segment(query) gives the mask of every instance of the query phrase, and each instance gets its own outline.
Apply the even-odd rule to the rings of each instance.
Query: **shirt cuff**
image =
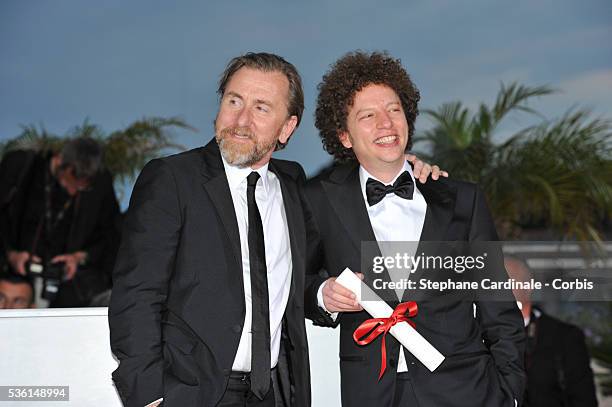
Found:
[[[146,405],[145,407],[155,407],[159,405],[163,400],[163,398],[160,398]]]
[[[336,320],[338,316],[338,312],[331,312],[326,308],[324,303],[322,290],[324,286],[326,283],[326,281],[322,283],[318,289],[317,294],[317,302],[319,307],[329,314],[331,318],[335,321]]]

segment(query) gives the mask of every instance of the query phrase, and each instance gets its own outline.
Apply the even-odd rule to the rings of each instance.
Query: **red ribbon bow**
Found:
[[[406,322],[414,328],[415,324],[408,319],[417,315],[418,309],[417,303],[413,301],[408,302],[400,303],[395,309],[390,317],[386,318],[373,318],[365,321],[353,332],[353,338],[356,343],[363,346],[368,344],[375,340],[379,335],[383,334],[381,349],[382,354],[379,381],[384,374],[386,367],[386,347],[385,340],[387,332],[396,324],[400,322]]]

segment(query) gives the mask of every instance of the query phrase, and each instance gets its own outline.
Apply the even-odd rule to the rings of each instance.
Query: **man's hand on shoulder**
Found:
[[[413,172],[415,179],[418,179],[421,183],[425,183],[430,174],[433,180],[438,180],[440,176],[448,177],[448,172],[442,170],[436,165],[431,165],[427,163],[420,160],[416,155],[412,154],[405,154],[406,160],[413,164]]]

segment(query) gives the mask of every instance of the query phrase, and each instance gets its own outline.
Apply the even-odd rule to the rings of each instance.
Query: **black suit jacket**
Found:
[[[109,312],[112,350],[121,363],[112,376],[125,406],[141,407],[163,396],[165,406],[214,406],[224,393],[242,331],[245,309],[239,232],[228,183],[217,144],[214,139],[204,147],[149,162],[142,171],[134,188],[124,226],[122,241],[114,274],[114,285]],[[309,368],[303,306],[304,272],[306,244],[303,213],[298,183],[304,179],[303,169],[296,163],[272,159],[268,168],[279,178],[291,239],[291,250],[293,267],[290,295],[284,317],[283,336],[278,367],[278,405],[310,406]]]
[[[476,302],[469,292],[440,295],[418,302],[419,312],[414,321],[419,332],[447,358],[432,374],[406,350],[405,354],[416,397],[420,406],[514,406],[513,398],[521,399],[524,386],[523,359],[524,334],[521,316],[509,291],[506,302]],[[315,274],[322,269],[330,276],[336,276],[347,267],[355,271],[361,270],[361,241],[376,241],[368,216],[360,186],[358,164],[352,163],[340,166],[308,182],[306,189],[309,210],[316,226],[313,236],[319,235],[319,242],[311,244],[305,301],[307,314],[317,324],[325,326],[340,325],[340,363],[343,406],[390,406],[393,398],[399,349],[399,343],[391,335],[387,335],[387,359],[389,367],[379,383],[378,378],[381,357],[380,338],[366,346],[357,346],[352,337],[354,330],[369,316],[366,312],[342,313],[334,323],[317,305],[316,292],[326,277]],[[483,196],[475,185],[444,179],[417,185],[428,203],[421,241],[488,241],[497,239],[492,220]],[[478,306],[478,319],[473,318],[473,302]],[[505,272],[502,263],[498,272]],[[398,302],[390,302],[393,309]]]
[[[592,407],[597,406],[596,394],[592,371],[590,367],[590,360],[585,341],[584,335],[578,327],[568,324],[542,313],[543,314],[529,325],[535,325],[534,332],[529,337],[527,372],[527,392],[525,398],[525,407]]]

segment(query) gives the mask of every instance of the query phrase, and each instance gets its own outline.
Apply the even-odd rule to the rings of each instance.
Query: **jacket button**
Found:
[[[235,333],[241,333],[242,329],[242,326],[240,325],[234,325],[233,328],[232,328]]]

